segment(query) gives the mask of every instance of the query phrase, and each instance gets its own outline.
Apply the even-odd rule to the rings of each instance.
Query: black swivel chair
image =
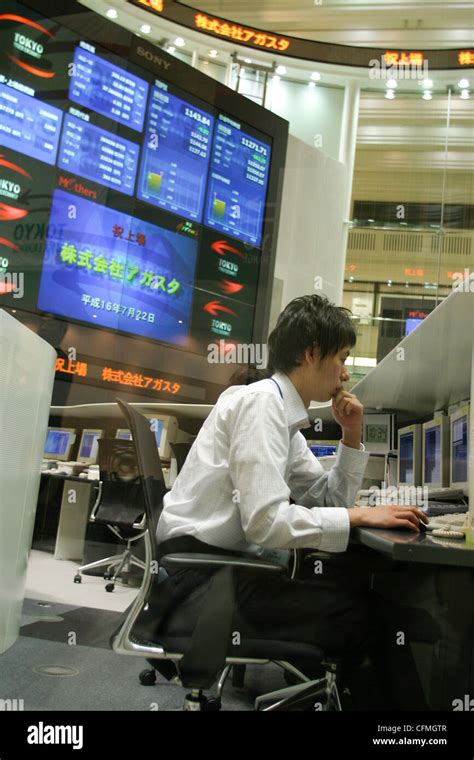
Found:
[[[127,542],[123,552],[89,563],[78,568],[73,582],[78,583],[82,582],[82,573],[105,566],[104,578],[109,581],[105,587],[108,592],[114,591],[116,578],[120,576],[122,582],[127,584],[132,566],[145,570],[145,563],[132,553],[132,544],[142,539],[146,531],[145,507],[142,486],[140,481],[133,442],[126,440],[104,438],[99,440],[99,458],[100,480],[98,486],[98,494],[91,513],[90,522],[99,525],[105,525],[119,540]]]
[[[320,702],[324,709],[341,710],[337,686],[337,661],[325,661],[322,650],[306,643],[247,638],[241,642],[237,655],[232,652],[231,635],[235,577],[240,573],[262,574],[286,572],[283,566],[209,547],[209,553],[180,552],[163,554],[156,542],[156,529],[166,491],[155,441],[146,418],[126,403],[118,400],[133,436],[146,510],[146,567],[141,589],[118,631],[110,641],[115,652],[145,658],[169,680],[177,674],[180,683],[190,690],[185,699],[184,710],[219,709],[221,693],[230,670],[235,665],[275,663],[299,678],[301,683],[257,698],[255,707],[267,710],[287,710],[309,703],[313,710],[315,702]],[[186,609],[186,598],[170,600],[168,608],[161,601],[166,598],[167,581],[156,583],[160,565],[170,571],[182,569],[197,569],[209,572],[210,576],[203,603],[191,631],[169,633],[170,623]],[[304,675],[302,662],[313,672],[316,664],[325,666],[325,677],[315,681]],[[217,699],[210,700],[203,695],[203,690],[211,688],[218,680]]]

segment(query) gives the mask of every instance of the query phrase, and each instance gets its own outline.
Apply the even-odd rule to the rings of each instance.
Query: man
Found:
[[[269,363],[272,376],[249,385],[231,387],[223,393],[202,428],[171,491],[165,496],[164,507],[158,526],[158,540],[172,547],[171,539],[187,537],[197,551],[212,547],[237,551],[259,551],[266,549],[312,548],[335,553],[346,551],[351,526],[419,529],[419,521],[427,518],[415,508],[376,507],[368,509],[352,509],[369,455],[361,443],[363,407],[356,397],[342,388],[349,375],[344,364],[357,338],[347,311],[314,294],[295,299],[284,309],[269,339]],[[364,597],[323,573],[307,581],[291,581],[285,577],[243,579],[237,588],[236,623],[245,634],[317,644],[328,654],[343,654],[349,671],[356,672],[366,653],[370,632]],[[334,467],[326,473],[310,451],[300,429],[310,426],[306,410],[312,401],[331,401],[334,418],[342,428],[342,437]],[[367,706],[362,699],[364,689],[359,689],[359,707]],[[200,581],[194,572],[194,583]]]

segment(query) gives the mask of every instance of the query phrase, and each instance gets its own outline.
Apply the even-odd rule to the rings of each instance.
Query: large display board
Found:
[[[286,123],[247,101],[193,71],[188,85],[184,65],[154,48],[151,55],[142,41],[69,0],[61,4],[61,14],[52,18],[47,0],[33,0],[23,3],[5,0],[0,12],[0,303],[203,353],[210,341],[249,342],[255,338],[255,316],[272,267],[279,176],[286,142]]]

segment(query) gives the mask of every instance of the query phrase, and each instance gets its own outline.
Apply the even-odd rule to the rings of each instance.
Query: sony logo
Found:
[[[137,51],[138,55],[145,58],[147,61],[151,62],[156,65],[162,67],[166,70],[170,69],[171,63],[166,61],[150,51],[146,50],[140,46],[138,46]]]

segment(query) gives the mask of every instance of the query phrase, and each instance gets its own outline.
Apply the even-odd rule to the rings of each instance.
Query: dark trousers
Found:
[[[232,640],[259,639],[297,642],[318,646],[326,656],[342,659],[343,679],[350,690],[355,709],[423,709],[425,705],[409,647],[396,647],[392,622],[388,621],[384,604],[372,590],[374,573],[391,572],[390,562],[363,547],[352,546],[343,554],[324,556],[308,552],[299,579],[291,580],[286,576],[234,574],[234,609],[231,626]],[[151,604],[147,617],[160,620],[159,633],[171,638],[192,633],[204,605],[212,603],[219,615],[219,599],[210,601],[209,593],[213,572],[188,570],[171,571],[167,580],[157,586],[156,604]],[[406,679],[409,704],[398,704],[392,693],[388,665],[395,654]],[[291,662],[309,676],[320,676],[320,664],[315,662],[312,672],[307,663]]]

